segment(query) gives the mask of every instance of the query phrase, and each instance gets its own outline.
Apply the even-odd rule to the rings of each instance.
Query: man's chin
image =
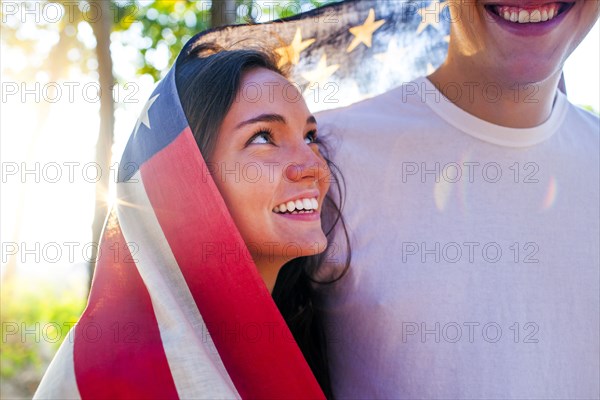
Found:
[[[505,88],[527,90],[526,85],[539,84],[547,81],[560,74],[560,69],[557,70],[557,66],[553,63],[536,63],[526,62],[520,63],[517,61],[509,64],[502,68],[498,68],[492,76],[496,77],[496,83]]]

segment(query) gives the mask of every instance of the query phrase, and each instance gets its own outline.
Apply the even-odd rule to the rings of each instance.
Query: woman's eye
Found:
[[[267,144],[272,143],[272,140],[271,133],[267,131],[263,130],[254,135],[247,144]]]
[[[305,138],[305,140],[307,144],[318,143],[318,140],[316,131],[313,130],[313,131],[308,132]]]

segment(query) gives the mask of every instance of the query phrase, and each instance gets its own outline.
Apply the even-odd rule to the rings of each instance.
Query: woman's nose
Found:
[[[305,144],[303,149],[295,152],[293,157],[290,158],[290,162],[285,167],[285,177],[290,181],[294,182],[304,180],[308,180],[317,181],[323,179],[329,175],[327,164],[326,162],[318,150]]]

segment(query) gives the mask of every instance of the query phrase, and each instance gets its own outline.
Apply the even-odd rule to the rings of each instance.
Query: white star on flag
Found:
[[[409,49],[405,46],[400,45],[397,38],[393,38],[388,44],[388,47],[386,52],[374,54],[375,59],[376,59],[385,65],[389,65],[393,63],[401,62],[407,54]]]
[[[149,110],[153,104],[160,95],[161,94],[158,94],[151,98],[150,98],[143,108],[141,113],[136,123],[135,129],[134,132],[134,136],[136,135],[141,124],[143,124],[149,129],[151,128],[149,116]]]
[[[417,11],[421,18],[421,21],[417,29],[417,35],[423,31],[429,26],[433,26],[436,30],[440,30],[441,26],[441,14],[445,6],[445,1],[435,1],[426,6],[422,7]]]

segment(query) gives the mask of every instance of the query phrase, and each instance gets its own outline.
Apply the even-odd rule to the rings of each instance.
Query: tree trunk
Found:
[[[211,10],[211,27],[216,27],[226,25],[230,25],[235,24],[236,20],[236,0],[213,0]]]
[[[112,154],[112,147],[114,140],[114,102],[112,94],[112,88],[114,83],[113,66],[110,51],[110,37],[112,25],[111,1],[103,0],[91,0],[101,12],[99,18],[91,24],[97,42],[96,51],[98,64],[99,82],[101,91],[100,110],[100,126],[96,148],[96,161],[102,172],[100,179],[96,184],[95,212],[92,227],[92,242],[99,245],[104,222],[108,212],[108,205],[107,201],[110,179],[110,166]],[[93,274],[98,248],[95,244],[89,264],[90,285]]]

